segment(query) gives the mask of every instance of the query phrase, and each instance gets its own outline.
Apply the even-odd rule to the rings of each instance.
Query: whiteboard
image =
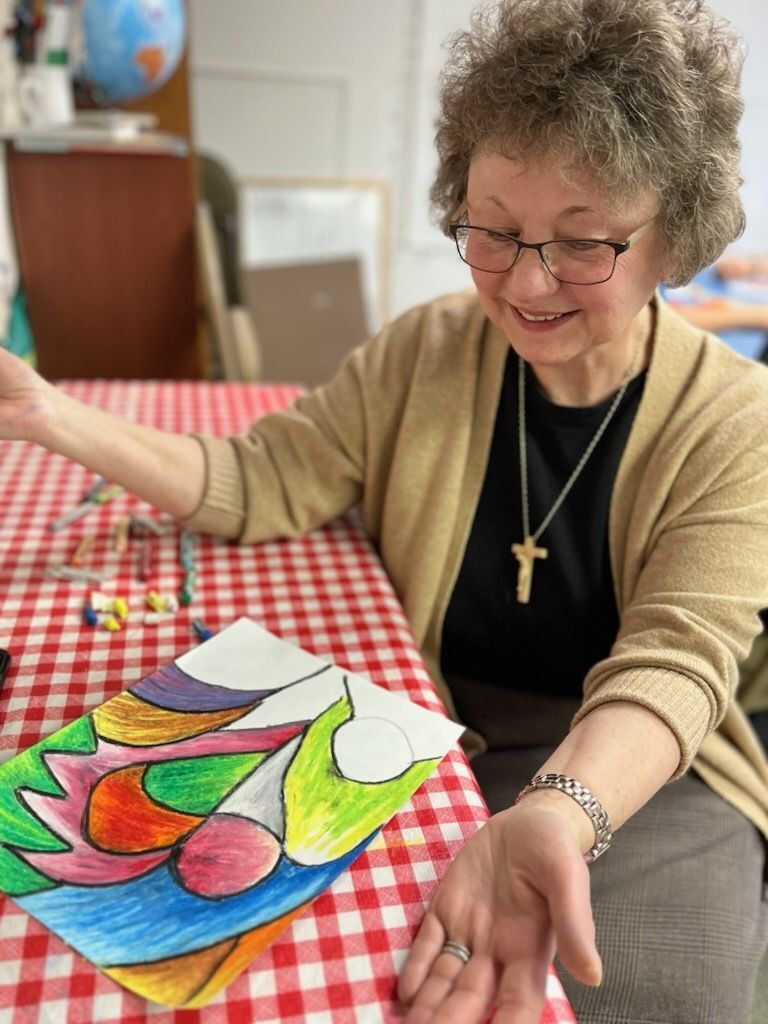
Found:
[[[376,333],[389,316],[388,257],[388,190],[383,182],[259,179],[248,178],[239,182],[239,231],[240,263],[243,269],[352,258],[360,260],[364,302],[369,332]]]

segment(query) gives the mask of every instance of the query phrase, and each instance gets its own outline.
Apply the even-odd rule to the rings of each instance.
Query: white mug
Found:
[[[58,65],[44,65],[28,65],[22,68],[18,84],[18,101],[23,123],[29,127],[42,128],[49,126],[70,124],[74,119],[74,104],[72,84],[68,67]]]

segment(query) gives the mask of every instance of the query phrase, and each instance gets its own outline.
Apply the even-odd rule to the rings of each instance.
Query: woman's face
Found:
[[[473,269],[472,274],[485,313],[505,334],[515,351],[534,366],[562,366],[591,353],[598,354],[602,346],[632,342],[643,310],[663,276],[664,253],[657,229],[653,226],[618,259],[611,279],[596,285],[563,284],[550,275],[535,250],[522,250],[514,268],[498,275]],[[471,162],[468,181],[467,210],[469,225],[502,229],[529,243],[561,239],[592,239],[622,242],[657,213],[657,200],[650,192],[617,209],[590,177],[565,179],[560,165],[552,162],[522,162],[489,153],[478,153]]]

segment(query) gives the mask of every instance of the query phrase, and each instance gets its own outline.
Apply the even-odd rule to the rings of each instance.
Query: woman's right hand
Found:
[[[405,1024],[481,1024],[495,1007],[494,1021],[500,1024],[533,1024],[540,1020],[545,997],[547,973],[555,948],[568,971],[583,984],[599,984],[601,969],[590,902],[589,872],[582,854],[594,834],[585,812],[566,796],[550,792],[530,795],[518,805],[494,815],[460,850],[434,894],[400,977],[399,995],[408,1008]],[[469,948],[472,957],[466,966],[443,949],[449,939]]]
[[[205,486],[205,466],[201,447],[194,438],[159,430],[126,420],[75,399],[46,381],[28,365],[5,350],[0,349],[0,440],[29,440],[80,464],[149,502],[159,509],[181,517],[190,515],[199,504]]]
[[[38,374],[27,363],[0,347],[0,439],[11,440],[30,440],[42,442],[52,416],[52,399],[56,390]]]

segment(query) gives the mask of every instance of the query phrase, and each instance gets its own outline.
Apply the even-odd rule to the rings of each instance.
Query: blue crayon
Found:
[[[201,619],[198,618],[193,620],[192,624],[201,642],[208,640],[214,635],[213,631],[207,627]]]

